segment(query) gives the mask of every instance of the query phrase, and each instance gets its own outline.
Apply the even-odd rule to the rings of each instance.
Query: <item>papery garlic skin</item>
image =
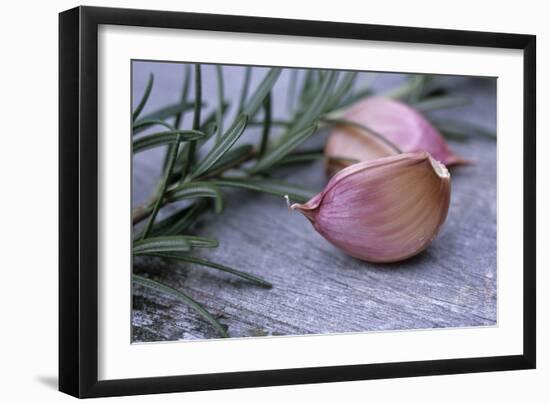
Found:
[[[420,153],[407,153],[352,165],[339,172],[332,178],[323,191],[304,204],[293,204],[291,208],[300,211],[310,220],[316,230],[330,242],[351,256],[370,262],[384,263],[400,261],[416,255],[427,247],[436,236],[446,218],[449,206],[451,188],[449,172],[445,166],[431,157],[427,152]]]
[[[378,97],[371,97],[354,105],[342,116],[347,120],[355,122],[368,128],[383,136],[397,147],[401,152],[415,152],[426,151],[447,166],[469,163],[453,153],[440,133],[425,117],[413,108],[401,102],[386,98]],[[367,161],[377,158],[395,155],[396,151],[370,132],[349,126],[339,125],[332,131],[325,148],[329,171],[333,173],[348,165],[341,157],[360,161]]]
[[[383,157],[399,154],[399,150],[397,150],[378,138],[378,137],[356,127],[346,126],[336,126],[331,133],[327,141],[325,148],[325,155],[327,159],[327,170],[330,176],[335,174],[342,169],[356,162],[368,161]]]

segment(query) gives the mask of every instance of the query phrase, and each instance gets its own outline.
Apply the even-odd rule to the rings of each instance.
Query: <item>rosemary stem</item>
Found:
[[[149,219],[143,232],[142,239],[146,239],[150,232],[154,223],[159,210],[163,202],[164,197],[175,162],[176,161],[177,153],[181,139],[181,135],[178,135],[176,142],[170,152],[167,166],[164,177],[161,183],[159,191],[151,213]]]
[[[245,75],[243,84],[240,96],[239,98],[239,102],[237,112],[237,116],[242,111],[248,94],[249,89],[252,70],[253,69],[249,66],[248,65],[245,69]]]
[[[184,82],[182,92],[180,99],[180,104],[183,105],[187,104],[187,100],[188,96],[190,80],[190,66],[186,64],[185,71]],[[185,112],[186,111],[180,111],[176,116],[174,122],[173,128],[177,130],[180,128]],[[167,149],[164,157],[163,166],[163,173],[167,169],[169,157],[173,147],[174,149],[175,145],[170,145]],[[180,152],[178,150],[176,153]]]
[[[294,104],[295,95],[296,91],[297,79],[299,71],[299,69],[291,69],[290,72],[290,82],[288,91],[287,96],[287,110],[289,113],[292,112],[292,108]]]
[[[264,155],[267,148],[268,141],[271,124],[271,91],[266,97],[263,104],[264,114],[263,127],[262,132],[262,136],[258,154],[258,160]]]
[[[181,96],[180,101],[181,105],[187,104],[188,94],[189,90],[190,78],[191,73],[189,65],[186,64],[184,74],[184,82]],[[185,113],[185,111],[181,111],[181,112],[177,114],[174,123],[174,128],[179,129]]]
[[[192,128],[196,130],[200,128],[201,109],[202,99],[202,89],[201,68],[200,64],[196,63],[194,67],[195,67],[195,104],[194,111],[193,124]],[[183,162],[182,173],[181,179],[185,181],[188,174],[191,166],[194,162],[196,146],[196,141],[191,141],[187,149],[187,153],[185,161]]]
[[[242,157],[242,159],[237,160],[214,171],[205,174],[196,178],[197,181],[215,178],[222,175],[227,171],[237,167],[254,159],[257,157],[257,153],[253,149],[249,154]],[[133,209],[132,214],[132,222],[134,226],[144,220],[151,213],[158,198],[153,197],[142,204]],[[160,208],[166,204],[164,199],[160,204]]]
[[[144,93],[138,105],[132,115],[132,118],[133,122],[136,122],[144,107],[151,93],[154,81],[154,74],[150,73],[147,85]]]
[[[251,152],[239,159],[234,161],[230,164],[225,165],[211,172],[209,172],[196,178],[196,180],[202,180],[215,178],[220,176],[224,174],[225,172],[238,167],[243,164],[251,160],[257,156],[257,153],[252,149]]]
[[[218,94],[218,107],[216,111],[217,130],[216,137],[216,141],[219,143],[223,133],[223,116],[224,94],[223,70],[221,65],[216,65],[217,80]]]

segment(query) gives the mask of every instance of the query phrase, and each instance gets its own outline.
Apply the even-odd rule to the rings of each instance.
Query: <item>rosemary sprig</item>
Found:
[[[201,65],[197,63],[195,65],[195,104],[194,109],[193,124],[192,128],[197,131],[200,127],[200,122],[202,105],[202,88]],[[192,141],[186,149],[186,155],[182,165],[181,177],[185,179],[189,171],[190,166],[194,163],[196,143]]]
[[[217,142],[219,142],[221,137],[223,133],[223,115],[224,93],[224,88],[223,69],[221,65],[216,65],[217,80],[218,100],[218,108],[216,111],[217,135]]]
[[[165,120],[173,117],[181,113],[194,109],[195,105],[195,101],[189,101],[183,104],[179,102],[153,111],[141,117],[139,121],[154,120]],[[135,130],[135,135],[145,129],[141,128],[143,129]],[[202,109],[207,105],[201,104]]]
[[[143,233],[142,240],[146,239],[154,223],[164,197],[174,165],[175,165],[177,151],[181,140],[181,134],[178,134],[175,142],[172,146],[171,144],[169,150],[170,151],[168,159],[167,168],[161,183],[158,196],[153,207],[153,209]]]
[[[429,97],[412,104],[417,111],[425,113],[437,110],[465,106],[470,104],[471,100],[467,98],[463,97],[451,96],[442,96],[438,97]]]
[[[312,125],[293,134],[293,136],[287,136],[286,140],[272,148],[264,157],[260,159],[256,165],[249,170],[250,174],[255,174],[259,172],[265,171],[271,167],[296,148],[301,144],[317,130],[317,125]]]
[[[296,86],[297,81],[298,77],[299,69],[291,69],[290,72],[290,79],[289,88],[287,94],[287,108],[288,112],[292,112],[292,108],[294,103],[295,98]]]
[[[154,80],[154,75],[151,73],[144,93],[138,105],[133,113],[132,117],[133,121],[136,121],[143,109],[150,95],[153,86]]]
[[[187,199],[192,199],[202,197],[213,198],[215,201],[215,207],[216,213],[221,213],[223,210],[223,195],[214,184],[206,182],[194,181],[196,182],[189,182],[183,183],[170,190],[166,195],[166,201],[171,202]]]
[[[200,118],[203,107],[201,73],[200,65],[195,64],[195,93],[193,128],[184,132],[178,129],[181,122],[178,118],[185,111],[187,84],[185,84],[179,109],[161,110],[160,114],[145,117],[135,123],[134,133],[155,125],[162,125],[171,130],[144,136],[135,141],[134,151],[138,152],[162,145],[169,145],[167,164],[164,177],[160,184],[158,196],[134,212],[134,224],[149,216],[146,226],[134,243],[134,255],[153,255],[201,265],[225,271],[244,278],[264,287],[272,287],[268,282],[236,269],[184,254],[197,247],[214,247],[214,244],[191,236],[178,234],[190,226],[207,207],[203,198],[213,198],[216,212],[221,213],[223,206],[223,196],[219,188],[233,188],[250,190],[280,196],[289,195],[293,200],[304,202],[314,194],[301,186],[267,178],[253,176],[254,172],[269,171],[270,167],[280,166],[282,160],[315,131],[314,122],[322,112],[326,112],[330,100],[335,101],[333,91],[337,78],[337,72],[309,73],[308,95],[302,94],[302,101],[309,97],[307,104],[301,104],[295,112],[295,119],[288,122],[287,129],[270,148],[268,141],[272,123],[271,93],[283,69],[272,67],[252,94],[248,95],[250,79],[252,72],[250,67],[246,71],[238,109],[239,113],[227,131],[223,132],[222,120],[226,107],[223,91],[223,74],[220,67],[216,68],[218,84],[218,108],[204,123],[215,124],[214,129],[201,126]],[[262,136],[257,150],[251,145],[235,145],[247,127],[249,119],[253,119],[261,107],[263,107]],[[183,199],[197,200],[193,205],[157,223],[156,216],[163,205]],[[256,168],[251,170],[243,177],[230,177],[223,174],[227,171],[246,163],[257,158]],[[216,142],[199,162],[194,166],[195,151],[208,140],[216,131]],[[163,121],[174,114],[176,118],[173,128]],[[341,94],[349,84],[349,78],[338,88]],[[184,136],[187,143],[179,152],[179,144]],[[180,175],[172,172],[177,165],[181,166]],[[204,312],[196,309],[207,319]],[[164,292],[174,294],[172,289]]]
[[[260,278],[245,272],[237,270],[233,268],[207,260],[200,258],[187,255],[168,252],[164,253],[152,253],[148,255],[174,260],[177,260],[192,263],[200,266],[212,268],[218,270],[232,274],[247,280],[257,285],[268,289],[272,288],[272,284]]]
[[[191,73],[191,69],[190,65],[185,65],[184,77],[184,81],[182,91],[180,102],[181,105],[187,105],[187,102],[190,85]],[[185,110],[180,110],[176,115],[174,122],[174,128],[179,129],[184,116]]]
[[[249,65],[245,68],[245,72],[243,84],[241,92],[239,99],[238,109],[237,110],[237,114],[240,114],[245,104],[246,99],[248,94],[250,84],[252,69]]]
[[[474,136],[480,136],[495,140],[497,135],[493,132],[473,123],[451,119],[446,119],[430,117],[430,121],[443,133],[452,136],[467,138]]]
[[[179,235],[193,224],[198,216],[206,210],[209,206],[209,201],[206,199],[200,199],[191,205],[176,212],[162,220],[156,222],[153,226],[149,233],[151,237],[163,234],[166,235]],[[137,233],[133,240],[139,240],[142,238],[143,232],[137,232]]]
[[[187,102],[188,95],[190,83],[190,66],[186,64],[184,81],[180,103],[184,106]],[[167,149],[164,159],[163,166],[163,172],[166,171],[169,164],[169,160],[174,148],[178,150],[179,145],[171,144]],[[185,111],[181,111],[176,114],[174,121],[174,129],[179,129],[182,120],[184,116]]]
[[[133,135],[139,134],[140,131],[148,127],[156,125],[160,125],[165,127],[169,129],[170,130],[176,130],[175,126],[169,124],[162,120],[158,119],[150,119],[146,120],[139,120],[135,122],[134,122],[132,130],[133,130]]]
[[[134,274],[132,276],[133,282],[144,287],[169,295],[183,302],[188,305],[196,311],[215,328],[221,337],[225,338],[229,337],[226,330],[204,307],[182,291],[173,288],[160,282]]]
[[[223,136],[220,140],[209,152],[194,170],[191,177],[196,178],[202,175],[208,170],[232,147],[242,134],[247,126],[248,116],[243,114],[239,116],[239,117]]]
[[[205,137],[205,133],[197,130],[172,130],[168,131],[155,133],[141,137],[138,139],[133,141],[133,150],[134,154],[153,148],[165,145],[172,145],[179,144],[180,141],[195,141]]]
[[[133,249],[132,253],[135,255],[145,255],[153,253],[172,252],[185,252],[189,251],[193,248],[213,248],[218,246],[218,242],[215,240],[202,237],[190,236],[166,236],[152,237],[133,242]]]
[[[238,188],[265,193],[281,197],[287,196],[291,199],[297,202],[303,203],[310,199],[314,196],[316,192],[308,189],[300,185],[290,184],[284,181],[263,178],[261,177],[230,177],[228,176],[209,181],[209,182],[221,188]]]
[[[269,93],[265,99],[263,104],[264,116],[262,131],[262,135],[258,153],[258,158],[261,159],[265,153],[268,143],[269,134],[271,126],[271,116],[272,112],[271,101],[271,93]]]

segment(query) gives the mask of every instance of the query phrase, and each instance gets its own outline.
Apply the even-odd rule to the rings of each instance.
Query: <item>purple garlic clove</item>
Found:
[[[354,164],[338,172],[329,182],[323,191],[304,204],[294,204],[290,207],[304,214],[323,237],[349,255],[365,261],[383,263],[400,261],[413,256],[425,249],[433,241],[446,218],[450,200],[450,175],[446,167],[425,152],[419,153],[406,153],[365,162]]]
[[[336,126],[329,137],[325,150],[330,172],[333,173],[350,164],[348,160],[367,161],[396,154],[396,150],[381,140],[378,135],[383,136],[403,152],[415,152],[426,151],[439,161],[448,166],[470,163],[453,153],[445,140],[439,132],[426,118],[413,108],[401,102],[380,97],[371,97],[354,105],[342,116],[347,120],[352,121],[376,132],[376,134],[354,127],[343,125]]]

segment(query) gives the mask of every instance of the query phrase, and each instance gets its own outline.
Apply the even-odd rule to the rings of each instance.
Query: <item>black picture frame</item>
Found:
[[[95,397],[299,384],[494,371],[536,368],[536,217],[536,152],[535,124],[536,120],[536,36],[528,35],[312,21],[175,12],[87,7],[78,7],[59,14],[59,219],[59,390],[77,397]],[[97,137],[98,123],[98,28],[100,24],[235,32],[432,44],[518,49],[523,51],[524,66],[523,123],[524,154],[523,159],[524,176],[523,313],[523,355],[506,356],[290,369],[100,381],[97,376],[98,366],[98,147]]]

